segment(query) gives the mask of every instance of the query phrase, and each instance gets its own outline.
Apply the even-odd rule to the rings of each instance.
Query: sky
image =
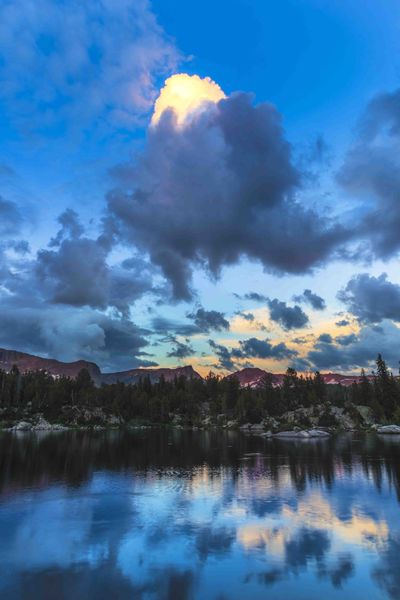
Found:
[[[97,362],[103,371],[156,366],[192,365],[203,375],[211,371],[222,374],[252,366],[280,373],[290,366],[302,371],[370,372],[379,351],[397,373],[400,357],[400,53],[400,6],[397,0],[364,0],[233,0],[181,2],[177,0],[104,0],[87,4],[72,0],[4,0],[0,5],[0,346],[67,361],[83,358]]]

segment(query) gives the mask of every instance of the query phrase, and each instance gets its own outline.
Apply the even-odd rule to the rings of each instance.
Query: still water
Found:
[[[322,441],[289,441],[267,440],[234,432],[143,431],[135,432],[78,432],[31,434],[0,434],[0,597],[8,600],[101,599],[258,599],[400,599],[400,439],[351,433]]]

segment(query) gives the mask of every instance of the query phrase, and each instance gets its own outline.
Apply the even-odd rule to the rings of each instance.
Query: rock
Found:
[[[363,421],[366,425],[369,425],[373,424],[373,416],[371,408],[367,406],[363,405],[356,405],[355,407],[356,409],[360,415]]]
[[[37,423],[33,426],[31,427],[32,431],[63,431],[68,429],[68,428],[60,424],[52,424],[42,417],[40,417]]]
[[[248,423],[244,424],[240,426],[240,430],[246,431],[250,431],[251,429],[251,423]]]
[[[310,437],[329,437],[331,434],[327,431],[319,429],[309,429],[308,432]]]
[[[226,424],[226,428],[230,429],[237,428],[238,424],[239,423],[235,420],[229,420]]]
[[[260,432],[260,431],[264,431],[264,425],[261,423],[257,424],[255,424],[251,425],[251,431]]]
[[[378,434],[390,434],[392,435],[396,434],[400,434],[400,426],[396,425],[387,425],[383,426],[379,426],[376,430]]]
[[[325,438],[331,436],[328,432],[316,429],[311,429],[309,430],[303,430],[299,431],[295,430],[279,432],[273,435],[279,438],[286,439],[295,438],[300,439],[321,438]]]
[[[296,438],[303,437],[299,435],[299,432],[295,431],[291,430],[293,431],[284,431],[274,434],[275,437],[286,439],[287,438]]]
[[[21,421],[11,428],[11,431],[30,431],[32,428],[32,424],[28,422],[24,421]]]

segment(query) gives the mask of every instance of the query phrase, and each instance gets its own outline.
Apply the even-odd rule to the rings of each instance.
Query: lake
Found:
[[[378,436],[374,434],[342,434],[326,440],[309,441],[266,439],[237,432],[217,431],[141,430],[131,431],[0,434],[0,597],[8,600],[101,599],[247,599],[270,598],[274,600],[387,599],[400,599],[400,440],[394,436]]]

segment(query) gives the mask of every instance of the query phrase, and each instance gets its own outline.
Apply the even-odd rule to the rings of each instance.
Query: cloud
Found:
[[[229,370],[227,371],[232,371],[236,369],[235,363],[232,359],[231,352],[226,346],[219,344],[210,339],[209,344],[211,348],[215,353],[219,361],[220,362],[213,367]]]
[[[268,301],[268,298],[265,296],[256,292],[249,292],[244,295],[243,298],[249,300],[262,303]]]
[[[6,1],[0,7],[0,98],[4,101],[8,118],[26,132],[33,129],[41,131],[51,128],[56,135],[63,135],[68,127],[88,125],[117,128],[131,128],[138,118],[149,110],[155,98],[156,78],[175,69],[181,57],[173,44],[158,24],[147,0],[100,2],[87,3],[73,0],[67,3],[50,0],[36,0],[33,6],[22,0]]]
[[[357,341],[358,338],[356,334],[352,333],[351,334],[340,336],[336,336],[335,340],[339,345],[343,346],[347,346]]]
[[[243,341],[239,341],[239,349],[232,349],[232,356],[239,358],[256,358],[265,359],[270,358],[276,360],[291,358],[297,355],[297,351],[289,349],[284,342],[273,345],[269,339],[260,340],[256,338],[250,338]]]
[[[321,342],[328,343],[326,344],[331,344],[333,340],[331,335],[327,333],[323,333],[318,337],[318,341]]]
[[[293,297],[293,301],[301,303],[302,302],[309,304],[314,310],[323,310],[327,307],[324,299],[311,291],[310,289],[305,289],[303,294]]]
[[[300,306],[296,305],[292,307],[287,306],[286,302],[280,301],[277,299],[269,299],[268,304],[270,312],[270,318],[281,325],[283,329],[290,330],[304,327],[309,321],[309,319]]]
[[[295,197],[301,183],[301,174],[293,164],[291,147],[285,138],[279,112],[270,104],[253,105],[250,95],[238,93],[220,101],[191,120],[186,127],[177,128],[172,111],[165,111],[157,125],[150,128],[144,152],[134,164],[124,165],[114,171],[119,187],[108,195],[108,210],[121,241],[133,244],[146,252],[172,284],[174,297],[186,301],[192,298],[191,280],[193,267],[203,266],[216,278],[224,266],[236,264],[243,257],[259,261],[267,270],[278,273],[304,273],[325,262],[349,234],[343,228],[299,203]]]
[[[199,333],[198,327],[191,323],[184,323],[175,321],[161,316],[157,316],[152,319],[151,324],[152,328],[155,333],[162,335],[174,334],[178,335],[189,336]]]
[[[14,235],[19,232],[23,221],[22,215],[19,209],[15,203],[11,201],[7,200],[0,196],[0,235],[3,237]]]
[[[374,362],[378,353],[382,354],[390,367],[397,370],[400,357],[400,329],[390,321],[383,321],[380,327],[367,325],[362,326],[357,336],[353,335],[336,338],[335,343],[322,340],[316,342],[314,349],[310,351],[306,357],[315,368],[323,370],[335,370],[350,371],[363,368],[374,368]]]
[[[387,279],[387,273],[382,273],[378,278],[364,273],[354,276],[338,294],[338,298],[347,305],[348,311],[354,315],[360,322],[367,323],[379,323],[384,319],[391,319],[397,322],[400,321],[400,285],[392,283]]]
[[[181,342],[175,338],[172,338],[171,341],[173,342],[174,346],[171,351],[167,353],[167,357],[174,357],[180,359],[187,358],[185,357],[193,356],[195,353],[194,349],[189,344]]]
[[[143,350],[148,344],[147,336],[151,333],[139,327],[130,320],[127,308],[133,297],[132,286],[135,281],[130,275],[127,289],[124,289],[120,266],[110,267],[105,263],[106,250],[99,241],[77,236],[81,235],[81,230],[74,227],[70,214],[62,226],[63,232],[51,250],[40,251],[36,257],[29,254],[27,244],[23,240],[3,242],[0,246],[0,346],[12,348],[69,361],[81,358],[98,362],[103,369],[119,369],[156,364],[144,358],[146,354]],[[140,275],[143,279],[145,272],[142,265]]]
[[[237,311],[235,314],[239,316],[245,320],[249,322],[253,322],[255,321],[255,317],[253,313],[249,312]]]
[[[126,319],[108,316],[101,312],[90,308],[60,307],[48,305],[15,306],[12,297],[0,302],[0,346],[16,349],[69,361],[81,358],[96,362],[105,370],[117,370],[157,364],[141,358],[148,342],[145,336],[147,332]]]
[[[245,340],[239,340],[239,347],[229,349],[225,346],[217,343],[209,339],[209,345],[214,351],[219,360],[218,368],[222,368],[231,371],[240,368],[244,366],[241,361],[248,359],[267,359],[278,360],[291,359],[297,356],[297,351],[290,349],[282,342],[274,345],[269,339],[261,340],[253,337]],[[245,362],[247,366],[252,363]]]
[[[110,265],[107,261],[111,248],[108,239],[101,235],[94,240],[83,236],[84,230],[73,210],[68,210],[59,217],[61,228],[50,244],[51,249],[39,250],[35,267],[35,272],[48,300],[54,303],[76,306],[88,306],[104,309],[111,305],[126,314],[133,302],[152,289],[152,278],[147,264],[139,257],[126,260],[121,264]]]
[[[345,327],[349,325],[350,323],[350,321],[346,319],[343,319],[338,321],[334,324],[338,327]]]
[[[218,311],[212,310],[208,311],[201,307],[195,312],[190,313],[186,316],[194,321],[195,326],[197,327],[199,332],[207,333],[211,330],[220,331],[229,330],[229,321],[225,318],[224,314]]]
[[[347,155],[337,177],[338,181],[346,191],[364,203],[363,214],[358,215],[358,223],[355,228],[358,236],[363,240],[364,254],[372,253],[375,257],[386,259],[397,254],[400,249],[400,215],[398,209],[398,196],[400,184],[400,88],[392,92],[378,95],[368,104],[360,121],[356,140]]]

